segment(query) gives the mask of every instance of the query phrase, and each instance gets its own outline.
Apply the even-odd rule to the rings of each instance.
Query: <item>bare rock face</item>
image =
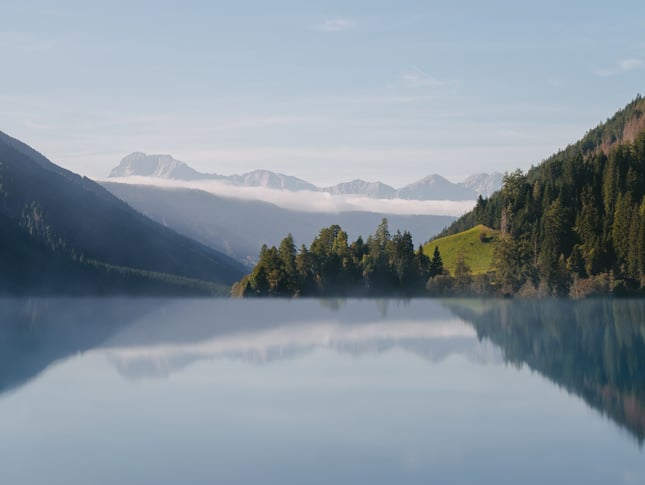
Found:
[[[175,159],[169,155],[150,155],[140,152],[135,152],[128,155],[121,160],[120,164],[111,171],[109,177],[116,177],[142,176],[169,179],[182,180],[195,180],[209,178],[207,175],[197,172],[185,163]]]
[[[484,173],[476,174],[469,177],[462,183],[465,187],[486,198],[491,196],[491,195],[502,187],[503,174],[498,172],[494,172],[490,174]]]
[[[397,196],[402,199],[417,200],[474,200],[477,196],[472,190],[467,188],[460,184],[456,184],[451,182],[437,174],[433,174],[402,188],[397,191]]]
[[[360,179],[356,179],[351,181],[324,188],[322,190],[333,195],[359,195],[371,198],[382,199],[393,199],[396,195],[396,190],[391,186],[378,182],[369,182]]]
[[[254,171],[239,175],[235,175],[225,178],[229,181],[236,185],[248,187],[261,187],[273,189],[293,191],[300,191],[304,190],[313,191],[319,191],[316,186],[299,178],[265,170],[254,170]]]

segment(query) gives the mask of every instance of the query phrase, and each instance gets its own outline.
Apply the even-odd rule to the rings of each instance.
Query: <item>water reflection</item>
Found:
[[[118,331],[158,306],[158,302],[149,300],[107,299],[73,299],[63,298],[49,299],[43,298],[9,299],[0,298],[0,395],[20,386],[31,380],[53,363],[75,354],[95,348]]]
[[[420,356],[429,363],[439,362],[456,353],[478,364],[508,363],[527,366],[574,394],[627,430],[641,443],[645,437],[645,302],[636,300],[550,301],[468,300],[415,300],[406,302],[378,300],[332,300],[320,302],[312,300],[110,300],[25,299],[0,301],[0,395],[28,383],[50,365],[82,352],[103,353],[122,375],[130,379],[166,377],[204,359],[232,359],[259,365],[296,358],[321,348],[355,356],[387,352],[396,348]]]
[[[600,411],[633,434],[642,445],[645,435],[645,302],[641,300],[594,300],[579,302],[559,301],[507,301],[487,302],[472,308],[468,302],[450,302],[446,304],[455,314],[474,325],[479,338],[488,339],[501,348],[507,362],[518,365],[524,364],[571,392],[582,397],[589,406]]]
[[[480,342],[471,326],[455,318],[433,318],[402,314],[398,319],[366,320],[355,318],[349,321],[337,320],[325,311],[319,315],[309,313],[308,318],[290,322],[258,317],[253,308],[256,320],[243,319],[234,327],[224,331],[207,320],[195,317],[180,325],[174,318],[159,319],[153,315],[138,322],[126,331],[105,342],[102,349],[125,377],[167,376],[193,362],[204,359],[225,358],[261,365],[292,358],[320,349],[330,349],[336,352],[358,356],[371,353],[382,353],[397,348],[419,355],[431,362],[438,362],[453,354],[459,354],[478,362],[491,361],[502,362],[500,353],[487,342]],[[180,340],[168,337],[168,333],[180,326],[184,337]],[[298,313],[308,309],[308,305],[296,305],[291,309]],[[362,302],[366,310],[373,302]],[[243,314],[250,308],[237,309]],[[260,305],[256,311],[268,310]]]

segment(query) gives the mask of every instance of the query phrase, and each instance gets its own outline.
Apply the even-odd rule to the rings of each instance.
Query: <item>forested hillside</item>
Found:
[[[224,285],[229,285],[243,274],[241,265],[228,257],[178,234],[138,213],[94,182],[57,166],[28,146],[0,132],[0,293],[129,293],[211,293]]]
[[[519,170],[505,176],[503,189],[487,199],[480,197],[475,208],[452,224],[441,236],[457,233],[481,224],[502,231],[493,264],[495,286],[504,293],[527,293],[581,296],[606,292],[626,293],[644,287],[645,261],[645,101],[639,96],[605,123],[590,131],[578,142],[559,152],[524,174]]]

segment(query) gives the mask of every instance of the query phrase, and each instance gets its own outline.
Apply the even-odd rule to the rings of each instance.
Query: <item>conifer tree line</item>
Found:
[[[265,296],[368,295],[394,294],[409,295],[424,293],[428,280],[445,273],[438,248],[431,259],[425,255],[421,246],[415,251],[412,236],[408,231],[390,234],[387,219],[383,219],[376,232],[364,241],[361,236],[350,243],[346,232],[338,225],[323,228],[308,248],[304,245],[297,251],[291,234],[287,235],[277,248],[264,245],[260,252],[258,261],[252,272],[233,286],[232,296]]]
[[[587,133],[581,141],[556,154],[525,174],[518,170],[505,176],[502,190],[487,199],[479,197],[476,207],[453,224],[442,235],[454,234],[477,224],[483,224],[501,231],[502,235],[496,249],[493,268],[495,285],[500,292],[512,294],[535,291],[542,295],[561,295],[584,296],[591,293],[615,292],[629,293],[645,287],[645,121],[645,101],[640,96],[608,121]]]

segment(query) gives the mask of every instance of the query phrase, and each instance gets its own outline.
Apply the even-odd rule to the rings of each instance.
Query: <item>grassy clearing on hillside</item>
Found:
[[[465,262],[470,266],[473,274],[480,274],[485,273],[490,270],[493,255],[495,247],[499,238],[499,231],[494,230],[483,225],[478,225],[466,231],[456,234],[431,241],[424,246],[424,252],[428,257],[432,258],[435,247],[439,246],[439,251],[442,257],[444,268],[454,275],[454,271],[457,259],[460,254],[464,257]]]

